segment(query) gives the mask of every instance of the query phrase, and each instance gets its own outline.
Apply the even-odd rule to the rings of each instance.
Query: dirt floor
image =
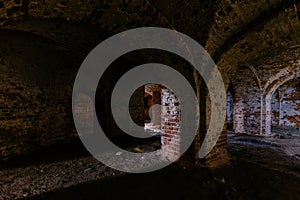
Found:
[[[293,132],[277,129],[271,137],[250,136],[229,134],[228,138],[231,161],[227,165],[214,169],[199,167],[186,167],[180,163],[175,163],[159,171],[142,174],[127,174],[110,169],[89,156],[85,149],[72,148],[71,146],[61,145],[32,154],[16,158],[11,162],[0,163],[0,199],[16,199],[20,198],[29,199],[135,199],[180,199],[184,200],[193,199],[276,199],[300,199],[300,174],[299,143],[300,139],[297,130]],[[132,148],[142,149],[143,145]],[[148,150],[152,149],[150,144]]]

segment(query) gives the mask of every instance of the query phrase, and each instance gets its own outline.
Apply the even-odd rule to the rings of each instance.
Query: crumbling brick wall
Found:
[[[177,98],[173,92],[168,89],[162,89],[161,96],[162,104],[161,117],[162,115],[161,121],[161,125],[163,134],[161,139],[162,147],[161,145],[162,151],[162,156],[167,158],[170,160],[176,160],[179,158],[180,150],[180,111],[179,99]]]

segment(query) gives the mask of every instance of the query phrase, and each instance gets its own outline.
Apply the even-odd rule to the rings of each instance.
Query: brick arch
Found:
[[[234,115],[233,128],[236,133],[252,133],[256,134],[260,131],[256,128],[256,124],[259,124],[260,117],[261,89],[261,83],[256,71],[253,66],[249,65],[243,65],[235,74],[231,81],[235,92],[234,105]]]
[[[262,117],[261,124],[261,134],[271,134],[271,130],[272,120],[271,122],[272,116],[271,107],[272,97],[276,90],[281,86],[287,82],[287,81],[295,79],[300,77],[300,66],[299,61],[295,66],[293,65],[289,67],[287,67],[283,69],[277,74],[269,79],[270,80],[266,86],[264,88],[262,96],[262,100],[261,119]]]

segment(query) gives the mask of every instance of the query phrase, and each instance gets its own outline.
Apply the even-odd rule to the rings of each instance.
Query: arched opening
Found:
[[[162,105],[161,98],[163,86],[156,84],[147,84],[146,86],[145,84],[145,89],[144,108],[145,128],[146,129],[153,130],[159,132],[160,132],[161,126],[161,110],[160,106]]]
[[[265,134],[267,135],[271,134],[272,118],[272,98],[274,94],[277,90],[279,88],[286,83],[291,80],[295,80],[296,79],[300,76],[300,72],[298,67],[296,66],[292,66],[283,69],[277,74],[269,79],[269,80],[273,80],[265,87],[262,97],[262,103],[261,118],[262,116],[261,125],[261,134]],[[281,102],[281,114],[282,112],[282,108],[283,104]]]
[[[155,84],[146,84],[145,87],[144,109],[145,119],[145,131],[152,135],[156,135],[161,137],[161,148],[160,155],[170,160],[176,160],[179,158],[180,150],[180,102],[172,90],[161,85]]]
[[[246,65],[242,65],[236,73],[232,80],[232,88],[234,88],[234,95],[233,118],[233,129],[235,133],[258,134],[260,133],[260,125],[259,127],[261,116],[261,85],[260,80],[257,75],[257,73],[253,67]]]
[[[279,125],[288,127],[299,128],[300,126],[300,78],[298,78],[287,82],[278,88],[278,90],[282,95],[280,100],[281,104],[280,108],[281,112],[279,118]]]
[[[278,135],[282,138],[299,135],[300,119],[300,77],[292,80],[288,81],[279,87],[273,95],[272,100],[274,98],[278,98],[279,107],[278,111],[278,106],[274,106],[272,101],[272,118],[274,113],[278,114],[274,123],[273,117],[272,120],[272,134]]]

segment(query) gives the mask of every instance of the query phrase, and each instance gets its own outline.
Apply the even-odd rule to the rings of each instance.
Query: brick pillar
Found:
[[[265,133],[263,134],[271,134],[271,130],[272,118],[271,101],[272,95],[268,95],[268,97],[266,99],[266,118]]]
[[[161,144],[162,142],[161,150],[162,156],[170,160],[174,161],[178,159],[179,158],[180,150],[180,110],[179,101],[175,95],[174,93],[167,89],[162,89],[161,97],[162,99],[161,122],[162,132],[163,134],[161,138]]]
[[[216,144],[212,150],[204,159],[204,164],[208,166],[217,166],[223,163],[224,163],[228,162],[229,158],[227,150],[227,134],[226,125],[225,123],[224,128]]]
[[[233,128],[236,134],[237,133],[243,133],[247,132],[245,130],[245,105],[242,99],[237,98],[235,101],[236,101],[234,105],[234,111]]]
[[[210,137],[207,133],[207,132],[211,118],[211,101],[208,92],[207,88],[204,85],[204,83],[202,83],[200,89],[200,128],[195,139],[195,148],[196,152],[195,156],[195,164],[197,165],[216,166],[220,164],[225,163],[228,161],[227,147],[227,127],[225,122],[223,129],[223,130],[215,145],[211,151],[207,154],[205,158],[199,158],[199,152],[200,148],[204,145],[203,142],[205,138],[206,137]]]
[[[272,116],[271,109],[271,95],[269,94],[265,95],[264,94],[262,98],[261,115],[261,127],[260,134],[262,135],[266,135],[271,134],[271,116]]]

